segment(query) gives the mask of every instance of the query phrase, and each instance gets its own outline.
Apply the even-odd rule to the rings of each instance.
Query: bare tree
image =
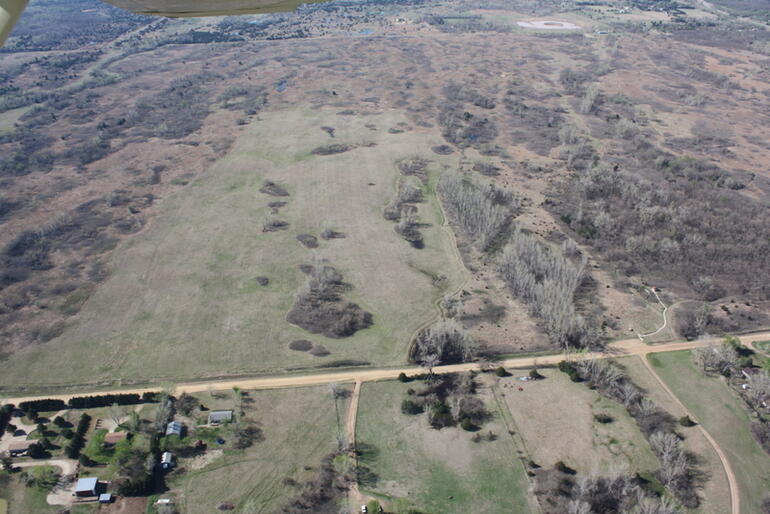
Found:
[[[477,182],[465,180],[459,175],[447,175],[440,180],[437,189],[444,206],[454,223],[458,225],[465,236],[482,251],[486,251],[499,235],[504,228],[514,212],[518,209],[518,202],[508,193],[490,184],[485,186]]]
[[[704,372],[713,372],[721,374],[729,373],[738,364],[738,355],[735,349],[731,346],[727,344],[719,344],[721,345],[704,347],[693,350],[692,357],[695,364]]]
[[[526,304],[533,315],[543,320],[546,331],[554,341],[564,347],[593,347],[600,343],[601,337],[596,327],[576,312],[574,301],[575,293],[583,281],[586,259],[584,255],[579,263],[574,263],[558,252],[540,243],[536,238],[517,229],[511,236],[510,241],[503,250],[498,269],[509,290]]]
[[[421,362],[421,365],[428,370],[429,377],[432,378],[433,376],[433,368],[439,364],[440,362],[438,355],[435,353],[431,353],[424,356]]]
[[[116,403],[114,403],[109,407],[108,412],[110,418],[114,423],[116,427],[122,423],[126,416],[126,408],[122,407]]]
[[[752,404],[756,408],[760,406],[761,402],[770,399],[770,374],[766,371],[761,371],[757,373],[749,376],[747,380],[748,389],[746,391],[747,398]]]
[[[477,345],[473,339],[458,322],[452,319],[444,319],[423,331],[418,335],[412,350],[412,359],[421,364],[433,360],[433,355],[442,364],[465,362],[473,358],[476,352]]]

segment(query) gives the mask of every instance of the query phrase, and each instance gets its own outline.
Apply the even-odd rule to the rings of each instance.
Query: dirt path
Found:
[[[730,490],[731,504],[731,512],[734,514],[740,514],[740,498],[738,488],[737,479],[725,453],[716,441],[703,426],[698,420],[694,413],[687,408],[655,371],[653,367],[645,355],[638,355],[645,367],[663,389],[671,398],[691,419],[697,423],[697,427],[706,438],[717,454],[721,462],[725,472]]]
[[[651,288],[650,290],[654,295],[659,303],[663,307],[662,316],[663,320],[663,324],[656,330],[647,334],[637,334],[640,340],[642,340],[646,337],[654,336],[666,328],[667,324],[667,313],[670,306],[666,306],[659,296],[655,288]]]
[[[62,477],[57,485],[46,495],[46,502],[50,505],[68,506],[72,504],[73,500],[76,481],[63,478],[67,476],[73,477],[77,474],[78,462],[73,459],[51,459],[49,460],[31,461],[14,463],[15,467],[22,468],[48,465],[57,467],[62,470]]]
[[[356,465],[356,435],[355,435],[357,420],[357,415],[362,381],[356,381],[349,405],[346,426],[347,443],[351,451],[351,458],[355,460],[352,464]],[[358,512],[361,505],[365,505],[368,501],[368,498],[360,492],[357,481],[352,483],[348,490],[348,501],[350,512]]]
[[[360,382],[394,379],[401,373],[411,376],[424,373],[424,368],[414,366],[372,369],[356,369],[327,373],[250,378],[225,379],[177,384],[172,392],[177,395],[183,392],[191,393],[221,390],[229,390],[236,386],[242,389],[264,389],[322,385],[334,382],[340,383],[362,381]],[[604,352],[589,352],[582,354],[580,358],[611,358],[625,356],[684,350],[715,344],[715,341],[691,341],[649,345],[636,338],[610,343]],[[521,368],[556,364],[566,357],[561,353],[531,357],[522,357],[503,360],[498,364],[508,368]],[[102,391],[82,391],[77,393],[32,396],[11,398],[5,396],[0,403],[17,403],[24,401],[47,398],[67,401],[72,397],[84,394],[98,394]],[[480,369],[480,365],[476,363],[437,366],[432,370],[436,373],[454,373]],[[755,341],[770,339],[770,331],[738,337],[744,345]],[[141,394],[145,392],[157,391],[158,387],[151,388],[116,390],[107,390],[103,393],[132,393]]]

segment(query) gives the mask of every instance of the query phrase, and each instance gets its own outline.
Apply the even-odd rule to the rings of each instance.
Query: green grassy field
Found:
[[[0,363],[0,387],[42,387],[54,384],[118,384],[120,378],[162,380],[302,369],[350,359],[380,365],[405,363],[407,346],[414,332],[437,315],[434,300],[459,285],[463,272],[431,186],[427,187],[426,201],[419,206],[426,248],[416,251],[394,231],[394,224],[382,218],[383,208],[393,195],[399,173],[394,164],[405,156],[422,155],[432,159],[431,185],[445,165],[456,166],[456,156],[437,156],[429,150],[441,140],[433,131],[390,134],[387,129],[405,121],[394,112],[368,116],[337,116],[334,111],[300,109],[261,114],[231,151],[205,174],[164,202],[163,212],[147,229],[117,249],[111,262],[112,275],[90,298],[62,336],[46,344],[30,346]],[[327,259],[353,288],[345,296],[373,314],[375,325],[346,339],[331,339],[311,334],[286,322],[285,316],[306,279],[298,265],[312,262],[314,256]],[[320,240],[317,250],[306,249],[296,239],[297,234],[319,235],[327,227],[347,234],[344,239]],[[330,354],[324,358],[289,350],[288,342],[307,338],[326,347]],[[310,150],[322,145],[345,143],[359,144],[376,143],[335,155],[315,156]],[[290,192],[290,197],[272,197],[258,191],[266,179],[279,183]],[[271,216],[290,222],[289,230],[263,234],[262,223]],[[268,203],[279,199],[288,203],[272,216]],[[335,137],[331,139],[321,126],[336,127]],[[260,287],[255,278],[265,276],[271,283]]]
[[[581,474],[603,474],[623,463],[632,471],[644,472],[656,469],[657,461],[635,422],[620,404],[602,397],[582,384],[571,382],[567,375],[554,369],[544,369],[539,372],[547,378],[532,382],[520,382],[517,377],[527,375],[527,371],[517,370],[514,376],[498,379],[496,387],[500,398],[510,411],[518,433],[530,458],[542,467],[551,468],[560,460]],[[598,414],[608,414],[613,421],[605,424],[599,423],[593,417]]]
[[[412,508],[433,513],[532,512],[527,492],[528,482],[514,444],[488,391],[482,393],[488,408],[494,411],[495,420],[484,425],[482,433],[492,430],[499,438],[494,441],[472,442],[473,434],[457,427],[438,430],[430,429],[425,415],[408,416],[401,413],[400,406],[407,388],[418,386],[396,382],[380,382],[364,385],[361,392],[357,428],[357,445],[363,453],[358,464],[370,470],[360,486],[363,492],[376,496],[386,503],[390,512],[405,512]]]
[[[37,487],[26,487],[21,481],[18,472],[11,474],[0,470],[0,514],[57,514],[63,511],[63,506],[48,505],[46,499],[48,492]],[[78,514],[92,513],[98,511],[98,504],[84,504],[71,507],[70,512]],[[34,468],[24,468],[29,473]]]
[[[767,354],[770,354],[770,341],[759,341],[753,344],[761,351]]]
[[[245,418],[255,421],[263,431],[264,439],[245,451],[227,450],[204,467],[196,470],[190,461],[182,461],[179,468],[187,468],[188,473],[170,480],[171,489],[180,491],[180,511],[187,513],[206,513],[217,512],[217,507],[224,502],[232,502],[236,507],[235,512],[250,513],[275,512],[300,492],[301,486],[286,485],[284,478],[290,478],[300,483],[311,478],[314,471],[304,470],[305,465],[316,469],[322,457],[336,448],[337,425],[335,406],[328,386],[279,390],[250,391],[244,404]],[[342,399],[338,401],[343,432],[348,400]],[[227,402],[217,402],[201,394],[201,399],[206,406],[228,407]],[[210,443],[210,450],[216,449],[216,444]]]
[[[741,510],[745,512],[761,512],[760,505],[770,489],[770,459],[754,440],[750,432],[750,418],[746,409],[741,400],[720,378],[705,376],[693,365],[689,351],[654,354],[649,357],[656,371],[678,397],[698,418],[705,428],[716,440],[726,454],[738,479],[741,499]]]
[[[718,456],[712,447],[697,427],[687,427],[677,426],[678,433],[684,436],[684,447],[699,457],[698,469],[706,473],[706,480],[699,492],[703,505],[696,511],[711,514],[721,514],[730,510],[730,503],[729,488],[723,466]],[[671,398],[650,373],[638,356],[616,359],[625,369],[632,381],[640,387],[645,390],[647,397],[678,419],[685,414],[677,403]]]

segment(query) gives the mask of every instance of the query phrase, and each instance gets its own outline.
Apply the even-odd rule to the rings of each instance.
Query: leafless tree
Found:
[[[766,400],[770,400],[770,374],[766,371],[761,371],[757,373],[749,376],[747,380],[748,389],[746,391],[747,398],[755,408],[759,407],[762,401]]]
[[[458,322],[452,319],[443,319],[419,334],[413,348],[413,359],[424,366],[426,362],[433,362],[434,355],[440,364],[467,362],[475,355],[477,345],[473,339]]]
[[[738,355],[734,348],[727,344],[719,344],[721,345],[704,347],[693,350],[692,357],[695,364],[704,372],[713,372],[721,374],[727,373],[737,365],[738,359]]]
[[[486,251],[499,235],[506,225],[513,213],[518,207],[518,203],[508,194],[492,185],[484,186],[477,182],[465,180],[457,175],[447,175],[440,180],[437,189],[444,206],[453,222],[459,226],[465,236],[482,251]]]
[[[579,263],[574,263],[556,251],[540,243],[534,236],[524,233],[517,229],[511,236],[510,241],[503,250],[498,269],[503,279],[513,294],[524,301],[533,315],[543,320],[546,331],[554,341],[564,347],[590,347],[598,345],[601,339],[596,327],[576,312],[574,304],[575,293],[583,280],[586,261],[585,255]]]

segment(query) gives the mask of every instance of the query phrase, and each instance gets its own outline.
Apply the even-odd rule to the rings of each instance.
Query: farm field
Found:
[[[697,427],[688,427],[678,426],[677,431],[684,436],[684,447],[700,458],[699,469],[705,473],[705,482],[702,486],[699,494],[703,501],[699,512],[718,514],[730,510],[730,498],[728,484],[723,467],[715,451]],[[623,366],[633,382],[643,389],[648,397],[677,419],[685,415],[681,408],[665,391],[650,373],[638,357],[616,359]]]
[[[276,512],[301,492],[303,481],[311,479],[323,456],[335,450],[337,442],[337,423],[333,398],[329,386],[281,390],[249,391],[243,406],[245,419],[255,420],[262,431],[263,439],[244,451],[227,450],[218,457],[214,456],[204,467],[196,470],[197,465],[187,461],[183,464],[187,472],[169,479],[171,490],[178,493],[177,500],[181,513],[215,513],[220,505],[227,502],[236,506],[235,512],[251,513]],[[348,401],[342,397],[339,401],[340,426],[343,431]],[[217,406],[217,401],[206,394],[197,395],[205,405]]]
[[[525,382],[519,381],[517,376],[527,376],[518,369],[512,377],[498,378],[495,387],[498,395],[513,418],[515,431],[520,435],[529,458],[541,467],[550,468],[560,461],[577,471],[579,475],[602,475],[619,465],[628,467],[631,472],[649,472],[657,468],[657,461],[646,441],[633,420],[621,405],[602,397],[582,384],[571,382],[566,374],[554,369],[543,369],[539,372],[547,378],[541,380]],[[597,422],[593,417],[598,414],[608,414],[614,421],[604,424]]]
[[[98,289],[62,336],[46,344],[29,347],[4,361],[0,384],[7,387],[16,384],[114,383],[113,379],[154,380],[287,370],[349,363],[382,365],[404,363],[411,334],[438,314],[433,302],[444,292],[458,287],[462,269],[432,190],[442,164],[452,164],[453,156],[436,156],[429,149],[440,140],[432,132],[388,133],[405,120],[394,111],[363,117],[339,116],[332,110],[297,109],[263,114],[238,141],[236,148],[202,177],[168,199],[156,224],[118,249],[109,265],[115,273]],[[321,259],[339,270],[350,287],[344,296],[373,314],[373,326],[342,340],[311,334],[286,322],[286,314],[307,278],[298,267]],[[431,159],[425,202],[418,205],[425,248],[415,250],[393,230],[394,224],[384,219],[381,211],[394,194],[398,174],[397,160],[421,154]],[[327,349],[328,355],[320,356],[289,350],[289,342],[305,338]],[[311,155],[313,148],[333,144],[361,146],[332,156]],[[267,179],[286,189],[289,196],[276,197],[258,192]],[[262,225],[268,217],[288,222],[288,230],[263,233]],[[317,237],[318,248],[310,250],[295,238],[302,233]],[[319,237],[326,228],[343,233],[345,237],[326,240]],[[331,139],[321,126],[342,126]],[[278,200],[287,202],[273,214],[267,204]],[[258,283],[260,276],[268,279],[268,285]]]
[[[656,371],[682,402],[697,416],[699,420],[725,452],[738,479],[742,510],[746,512],[760,512],[760,504],[770,486],[770,460],[753,438],[750,431],[750,419],[746,408],[739,399],[720,378],[705,376],[693,365],[689,351],[650,355],[649,358]]]
[[[400,405],[410,385],[392,381],[364,384],[361,393],[356,433],[356,442],[360,452],[359,464],[368,470],[360,484],[361,491],[383,500],[389,509],[402,513],[412,509],[428,512],[458,513],[471,512],[532,512],[528,491],[528,481],[515,447],[487,386],[482,386],[480,394],[488,408],[494,412],[492,421],[484,424],[481,435],[490,431],[499,436],[495,441],[472,442],[473,433],[454,427],[439,430],[431,429],[425,415],[409,416],[401,412]]]

